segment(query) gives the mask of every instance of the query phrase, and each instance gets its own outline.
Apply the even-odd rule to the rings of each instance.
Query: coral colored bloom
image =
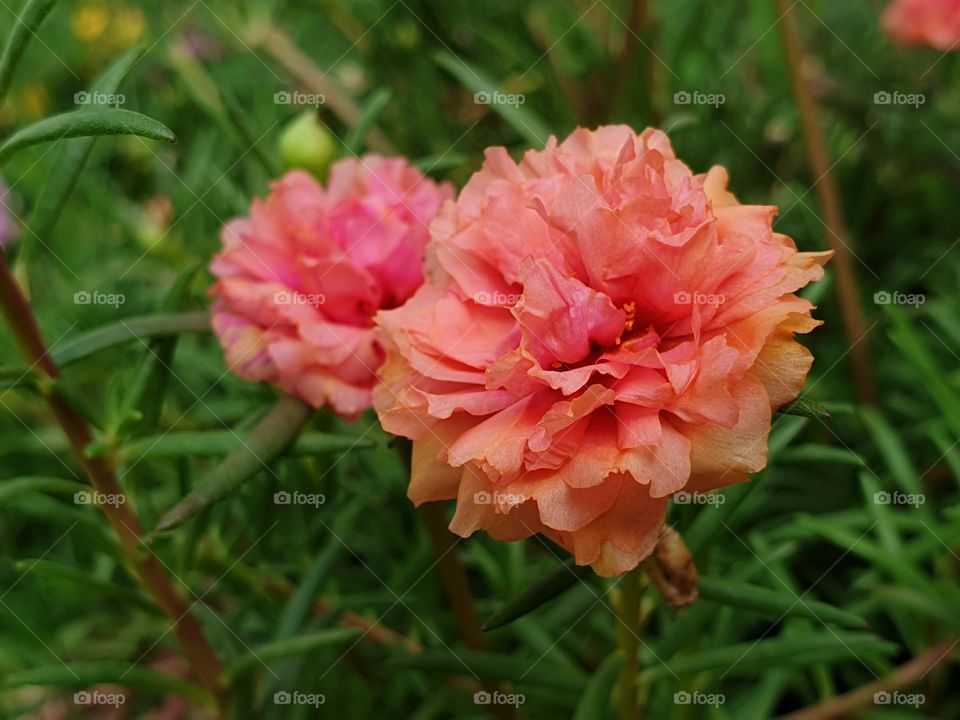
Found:
[[[655,546],[671,496],[679,492],[704,492],[742,479],[765,466],[772,410],[796,397],[813,358],[793,337],[820,324],[811,318],[811,304],[793,292],[821,276],[828,253],[798,253],[792,240],[771,230],[775,207],[742,205],[726,190],[727,174],[720,166],[698,176],[676,158],[666,134],[650,129],[639,136],[625,126],[576,131],[560,145],[552,137],[544,151],[529,151],[518,165],[503,148],[488,149],[484,166],[431,224],[427,282],[403,307],[380,313],[377,319],[388,355],[373,399],[385,429],[415,440],[410,496],[416,503],[457,499],[451,530],[465,536],[481,528],[502,541],[544,533],[605,576],[633,569]]]
[[[960,0],[895,0],[886,10],[883,17],[883,25],[889,36],[898,44],[912,46],[929,46],[943,51],[952,50],[960,45]]]
[[[343,416],[354,417],[370,406],[375,374],[383,359],[383,351],[374,337],[373,316],[378,310],[402,305],[423,282],[422,257],[428,238],[428,225],[444,201],[454,196],[452,186],[435,184],[401,158],[386,158],[370,155],[361,160],[349,159],[333,165],[326,189],[305,172],[293,171],[274,184],[266,201],[254,200],[249,217],[228,222],[222,233],[223,250],[212,260],[211,269],[218,281],[211,290],[213,326],[225,350],[229,367],[244,380],[270,382],[316,407],[328,405]]]

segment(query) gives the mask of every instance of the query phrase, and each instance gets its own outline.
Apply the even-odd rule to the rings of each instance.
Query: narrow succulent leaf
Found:
[[[355,640],[362,634],[361,630],[354,628],[337,628],[323,630],[259,646],[238,658],[227,670],[228,681],[233,683],[251,672],[261,668],[273,660],[310,653],[320,648],[343,644]]]
[[[498,629],[535,610],[563,593],[582,579],[593,573],[590,567],[578,566],[568,563],[563,564],[536,580],[515,597],[504,604],[483,622],[482,629],[488,631]]]
[[[236,432],[226,431],[195,431],[173,432],[138,438],[120,446],[118,456],[123,463],[134,462],[147,457],[153,459],[191,457],[197,456],[214,457],[226,455],[240,447],[243,440]],[[306,432],[297,437],[287,451],[292,455],[309,456],[372,448],[375,444],[373,440],[366,438],[317,432]]]
[[[510,655],[484,651],[458,650],[455,654],[448,651],[426,651],[418,655],[396,659],[387,662],[396,668],[417,669],[446,674],[464,675],[487,681],[497,681],[514,682],[545,687],[582,692],[586,686],[586,676],[582,673],[563,666],[551,664],[545,659],[540,663],[536,657],[523,657],[517,654]]]
[[[752,610],[778,620],[784,617],[803,617],[824,622],[829,622],[853,628],[863,628],[867,626],[866,620],[852,613],[828,604],[797,596],[789,592],[775,590],[753,584],[727,580],[721,578],[700,576],[698,586],[701,600],[706,600],[728,606]]]
[[[442,52],[434,55],[435,61],[452,75],[466,88],[473,93],[478,103],[483,103],[485,98],[492,98],[502,93],[497,83],[484,72],[449,53]],[[531,111],[519,103],[501,102],[489,102],[491,109],[502,117],[504,121],[536,147],[542,147],[551,133],[547,125]]]
[[[129,342],[160,336],[174,335],[183,333],[210,332],[210,322],[208,314],[204,312],[190,312],[186,313],[160,314],[133,317],[103,326],[77,335],[59,344],[51,353],[58,366],[63,367],[83,359],[97,352]]]
[[[778,412],[785,414],[827,420],[832,418],[830,411],[824,404],[804,398],[797,398],[797,399],[781,407]]]
[[[0,57],[0,105],[4,100],[12,81],[14,74],[27,46],[56,3],[56,0],[29,0],[17,18],[7,38],[3,53]]]
[[[150,670],[128,662],[102,661],[91,661],[71,664],[59,663],[17,672],[5,673],[0,679],[0,689],[10,689],[31,686],[43,686],[76,689],[86,688],[93,685],[110,684],[134,689],[158,696],[176,694],[207,705],[212,702],[210,696],[199,686],[166,673]]]
[[[779,637],[716,648],[707,648],[694,653],[678,655],[664,664],[655,664],[643,674],[651,680],[667,677],[693,675],[704,672],[719,671],[730,677],[749,676],[773,667],[800,666],[804,667],[817,663],[834,663],[847,661],[859,664],[867,656],[878,658],[894,654],[899,649],[896,644],[867,633],[840,632],[823,630],[796,637]]]
[[[304,427],[312,412],[312,408],[298,399],[284,395],[239,445],[234,448],[221,464],[192,491],[162,518],[157,527],[157,531],[168,531],[182,524],[203,510],[227,496],[257,475],[288,447]]]
[[[72,138],[126,135],[133,135],[165,142],[176,142],[176,137],[172,131],[160,122],[136,112],[112,108],[94,108],[77,110],[43,119],[15,133],[0,146],[0,166],[4,165],[12,156],[21,150],[38,144]]]

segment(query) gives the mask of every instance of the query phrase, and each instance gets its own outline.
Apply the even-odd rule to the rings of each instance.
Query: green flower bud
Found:
[[[284,164],[288,169],[299,168],[305,169],[320,179],[325,178],[327,170],[336,155],[336,142],[330,133],[321,122],[313,110],[306,110],[289,122],[280,135],[279,144],[279,152]]]

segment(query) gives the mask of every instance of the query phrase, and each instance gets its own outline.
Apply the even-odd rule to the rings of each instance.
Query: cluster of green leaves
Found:
[[[618,672],[615,582],[576,572],[554,548],[538,539],[503,545],[478,536],[459,545],[488,633],[489,650],[465,650],[440,584],[429,539],[405,494],[404,470],[372,416],[352,426],[322,413],[264,437],[279,400],[271,390],[235,380],[206,328],[207,263],[225,219],[242,212],[276,172],[275,140],[296,109],[273,103],[274,92],[299,87],[288,66],[256,38],[265,23],[276,23],[361,110],[352,122],[325,106],[320,115],[346,153],[361,150],[373,129],[432,173],[462,184],[492,144],[517,152],[582,123],[627,122],[639,128],[658,118],[691,168],[726,165],[740,199],[780,206],[779,228],[808,250],[825,246],[791,96],[772,3],[653,2],[653,25],[623,63],[629,2],[387,0],[197,4],[185,1],[144,5],[147,50],[91,68],[91,49],[72,35],[79,7],[59,6],[31,44],[23,32],[0,64],[0,89],[9,85],[11,61],[25,48],[7,107],[40,82],[56,114],[52,119],[1,127],[0,159],[27,223],[15,255],[71,400],[99,432],[94,452],[110,454],[145,527],[171,526],[151,537],[149,547],[191,591],[195,610],[228,669],[236,717],[313,718],[314,707],[275,705],[275,692],[322,693],[336,717],[482,717],[470,693],[489,681],[524,695],[526,716],[612,717],[611,692]],[[879,34],[876,7],[812,1],[797,5],[856,253],[881,397],[877,409],[855,404],[841,320],[827,282],[817,290],[825,325],[808,338],[817,358],[808,393],[829,407],[831,418],[777,416],[771,436],[771,465],[750,484],[721,491],[722,504],[673,507],[671,521],[684,534],[702,573],[699,602],[678,612],[648,596],[641,669],[651,717],[768,718],[867,684],[960,629],[958,488],[960,484],[960,321],[952,197],[958,189],[956,57],[894,50]],[[122,568],[116,541],[95,508],[72,502],[84,479],[58,429],[30,388],[33,379],[5,335],[0,338],[0,460],[0,715],[13,717],[97,682],[129,687],[134,718],[172,692],[200,702],[196,685],[167,673],[175,650],[166,620]],[[950,665],[924,678],[922,707],[869,707],[873,717],[959,716]],[[73,94],[86,87],[110,93],[128,73],[125,109],[71,110]],[[876,106],[872,95],[881,90],[927,93],[923,108]],[[880,290],[923,293],[928,300],[919,308],[874,305],[871,296]],[[674,105],[673,93],[685,90],[726,95],[720,107]],[[477,106],[473,93],[494,90],[525,96],[522,106]],[[122,306],[73,304],[74,292],[96,290],[125,295]],[[274,493],[293,490],[324,496],[321,506],[275,504]],[[675,704],[675,692],[723,694],[720,707]],[[924,497],[916,506],[877,504],[876,492]],[[158,226],[150,210],[158,197],[169,201],[173,217]],[[201,38],[206,56],[183,52],[187,37]],[[107,131],[129,135],[100,142],[74,136]],[[0,7],[0,29],[14,30],[13,14]],[[191,518],[168,515],[189,497]],[[36,23],[52,3],[33,2]],[[379,629],[357,631],[359,617]]]

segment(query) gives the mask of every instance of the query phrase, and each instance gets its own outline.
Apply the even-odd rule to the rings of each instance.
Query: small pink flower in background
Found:
[[[503,541],[544,533],[604,576],[626,572],[650,554],[657,540],[672,495],[700,493],[739,481],[765,466],[772,411],[798,396],[813,358],[793,337],[816,327],[811,304],[793,292],[821,276],[829,253],[798,253],[792,240],[771,230],[775,207],[742,205],[728,191],[723,167],[698,176],[676,158],[666,134],[653,129],[638,135],[626,126],[576,131],[560,145],[552,137],[543,151],[529,151],[517,165],[503,148],[488,149],[484,166],[466,185],[456,203],[447,204],[431,227],[427,283],[403,306],[377,315],[388,357],[373,397],[384,429],[415,440],[410,496],[416,503],[457,499],[451,530],[464,536],[480,529]]]
[[[888,35],[898,44],[909,46],[928,46],[943,51],[952,50],[960,46],[960,0],[895,0],[884,13],[883,24]]]
[[[218,281],[211,290],[213,326],[225,350],[228,365],[241,379],[270,382],[316,407],[326,406],[351,419],[369,407],[376,373],[384,354],[373,333],[373,316],[378,310],[397,307],[409,298],[423,281],[422,258],[428,235],[427,226],[444,201],[454,196],[449,184],[436,184],[402,159],[371,155],[334,164],[326,188],[305,172],[293,171],[274,184],[266,201],[254,200],[249,217],[228,222],[222,233],[223,250],[212,260],[211,269]]]

